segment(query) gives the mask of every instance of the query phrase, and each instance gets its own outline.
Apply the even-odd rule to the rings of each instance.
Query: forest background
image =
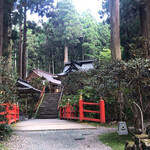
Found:
[[[65,81],[70,81],[71,90],[73,83],[79,83],[71,93],[66,90],[66,95],[78,95],[81,89],[87,99],[92,96],[97,100],[100,95],[104,97],[109,106],[107,110],[109,110],[110,118],[114,119],[118,119],[119,94],[123,92],[126,109],[130,108],[133,100],[139,103],[146,117],[150,114],[149,110],[150,106],[149,100],[150,76],[149,62],[150,46],[150,0],[123,0],[117,1],[120,9],[120,26],[117,27],[120,29],[120,36],[118,41],[121,41],[121,51],[122,61],[111,61],[111,55],[112,41],[111,36],[113,27],[111,23],[113,8],[110,4],[115,1],[103,0],[103,10],[99,12],[101,18],[108,18],[101,22],[97,22],[90,13],[90,11],[86,11],[81,15],[78,14],[71,0],[63,0],[54,5],[54,0],[28,0],[0,0],[0,55],[6,58],[8,62],[8,68],[14,70],[24,79],[31,71],[34,68],[42,69],[48,72],[57,73],[61,72],[65,62],[72,60],[80,60],[95,59],[96,61],[94,73],[89,72],[83,77],[80,73],[77,79],[71,82],[71,78],[69,75],[67,79],[63,81],[63,85],[70,85]],[[46,22],[42,22],[40,27],[35,22],[27,21],[26,16],[27,10],[29,10],[33,13],[38,13],[39,16],[46,16],[49,20]],[[123,114],[123,107],[121,111]],[[118,105],[114,104],[117,102]]]

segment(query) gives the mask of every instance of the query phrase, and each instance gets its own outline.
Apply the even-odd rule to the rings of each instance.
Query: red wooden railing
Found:
[[[87,121],[91,121],[103,123],[107,122],[105,120],[105,105],[104,100],[100,99],[99,103],[94,103],[84,102],[82,98],[82,96],[80,96],[79,105],[79,110],[76,108],[78,108],[77,105],[75,105],[71,106],[69,103],[69,101],[66,106],[60,107],[59,112],[60,110],[60,119],[77,119],[81,121],[85,120]],[[101,114],[98,116],[101,116],[97,119],[98,118],[89,118],[85,117],[84,112],[91,113],[96,113]],[[84,107],[86,105],[99,106],[99,111],[91,110],[85,110]]]
[[[60,119],[79,119],[79,114],[78,116],[79,112],[76,104],[73,105],[73,106],[69,104],[69,103],[68,101],[67,106],[64,106],[59,108],[60,114]]]
[[[15,123],[13,122],[17,123],[15,122],[19,120],[19,106],[16,104],[12,104],[12,105],[9,103],[2,103],[4,104],[0,104],[0,106],[4,106],[5,107],[5,111],[4,112],[0,112],[0,116],[1,114],[2,116],[5,115],[5,118],[8,120],[5,122],[6,121],[1,121],[0,124],[8,123],[7,122],[9,123],[7,124]]]

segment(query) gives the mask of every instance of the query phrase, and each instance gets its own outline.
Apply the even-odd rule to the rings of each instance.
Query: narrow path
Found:
[[[69,129],[67,130],[72,129],[94,129],[95,127],[88,124],[75,122],[73,121],[64,120],[56,119],[31,119],[27,121],[22,121],[12,125],[13,129],[17,131],[38,131],[45,130],[43,131],[48,130],[60,130]]]
[[[116,129],[101,127],[97,127],[99,128],[95,128],[91,129],[90,128],[74,129],[64,129],[45,131],[19,131],[15,131],[13,135],[10,140],[6,143],[5,144],[8,148],[8,150],[111,150],[111,148],[106,146],[99,141],[99,136],[103,134],[103,133],[115,131]]]

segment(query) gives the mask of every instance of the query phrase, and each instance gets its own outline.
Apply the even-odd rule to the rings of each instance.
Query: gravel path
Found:
[[[75,130],[62,130],[42,131],[22,132],[20,132],[18,131],[14,133],[10,140],[5,144],[8,148],[8,150],[111,150],[111,148],[106,146],[99,141],[99,135],[100,135],[104,134],[102,133],[111,132],[117,129],[115,129],[102,127],[98,127],[97,129],[93,129]]]

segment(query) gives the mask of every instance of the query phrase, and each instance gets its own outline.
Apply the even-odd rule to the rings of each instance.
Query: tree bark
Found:
[[[145,57],[149,56],[148,55],[147,39],[147,17],[146,8],[145,4],[140,4],[139,7],[139,11],[140,21],[141,31],[141,35],[144,39],[144,45],[143,49],[145,50]]]
[[[13,4],[11,4],[9,0],[5,0],[4,3],[4,15],[2,16],[6,16],[3,19],[3,47],[2,56],[6,57],[7,61],[8,61],[8,65],[7,65],[9,70],[13,69],[12,68],[12,57],[11,53],[12,49],[12,40],[10,39],[12,31],[11,15],[12,10],[13,6]]]
[[[11,38],[12,28],[11,24],[9,24],[8,29],[8,45],[7,49],[8,53],[9,54],[7,59],[8,61],[8,70],[11,70],[12,68],[12,49],[13,41],[10,39],[9,38],[10,36]]]
[[[51,65],[49,61],[49,73],[51,73]]]
[[[3,22],[4,8],[4,0],[0,0],[0,58],[2,56],[3,44]]]
[[[109,0],[110,17],[111,29],[111,54],[112,60],[120,60],[121,58],[120,42],[120,19],[119,4],[119,0]]]
[[[144,37],[145,41],[145,56],[146,58],[150,58],[150,1],[148,0],[146,0],[144,4],[140,4],[139,7],[140,24],[141,26],[141,35]]]
[[[26,34],[27,30],[26,23],[26,15],[27,7],[26,9],[27,5],[26,7],[27,3],[26,5],[27,1],[25,0],[24,3],[24,30],[23,34],[24,32],[23,41],[23,46],[22,59],[22,78],[25,79],[26,77]]]
[[[146,19],[147,29],[146,27],[147,31],[146,34],[147,32],[147,50],[146,57],[149,58],[150,58],[150,0],[147,0],[146,3]]]
[[[53,75],[55,71],[54,60],[54,53],[52,48],[52,71]]]
[[[20,19],[19,28],[19,69],[18,69],[20,77],[22,78],[22,22]]]
[[[64,52],[64,64],[68,62],[68,47],[69,46],[65,45]]]

